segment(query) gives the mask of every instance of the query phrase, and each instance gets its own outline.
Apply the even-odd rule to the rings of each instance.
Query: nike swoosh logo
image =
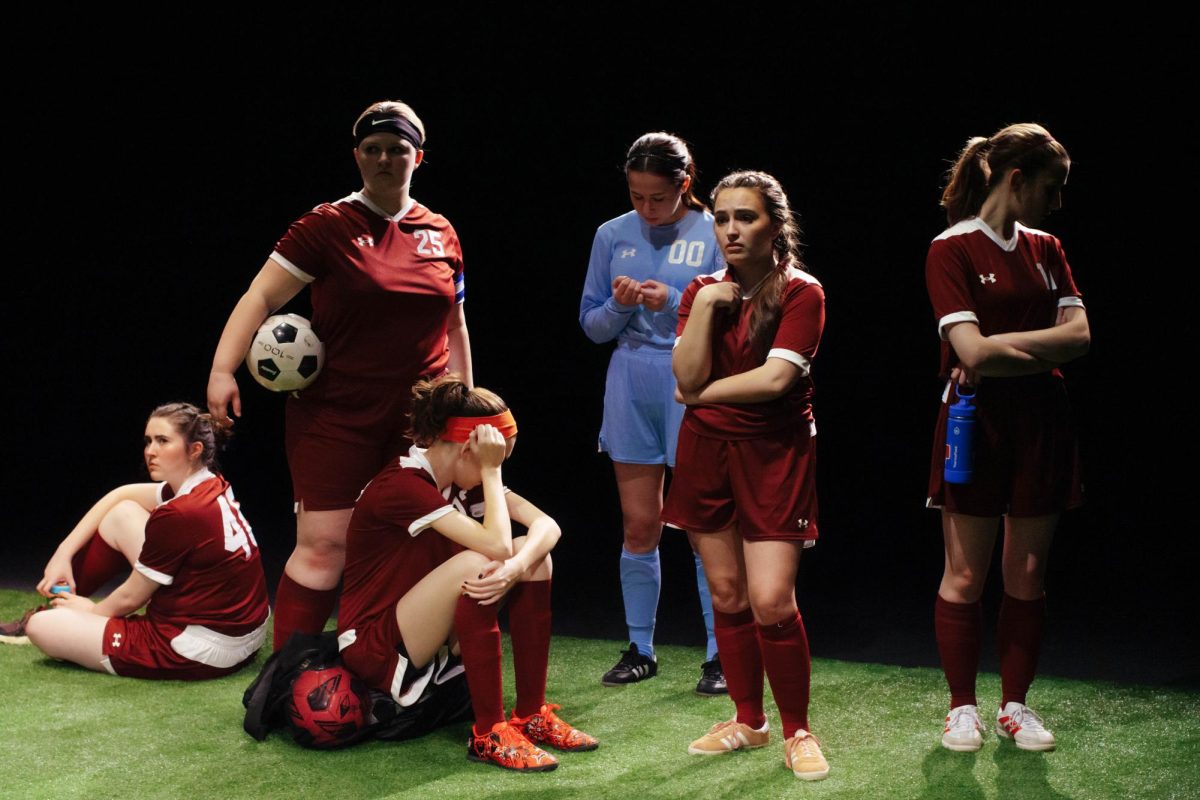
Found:
[[[389,119],[385,119],[372,121],[372,126],[385,122],[389,122],[392,121],[390,118]]]

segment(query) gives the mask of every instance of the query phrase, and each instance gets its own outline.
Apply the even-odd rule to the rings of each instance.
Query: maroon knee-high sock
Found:
[[[501,672],[501,640],[497,617],[498,605],[482,605],[470,597],[460,597],[455,608],[454,626],[459,642],[475,719],[474,727],[477,735],[487,733],[495,724],[504,720]]]
[[[1044,629],[1045,611],[1045,597],[1030,601],[1017,599],[1005,593],[1002,601],[998,623],[997,638],[1002,689],[1001,707],[1010,702],[1025,703],[1027,692],[1035,676]]]
[[[292,633],[297,632],[312,634],[321,634],[339,595],[337,589],[317,590],[306,587],[296,582],[285,572],[280,579],[275,595],[273,650],[277,651],[283,647]]]
[[[115,575],[129,570],[131,566],[123,554],[107,543],[97,531],[91,538],[72,558],[72,570],[76,584],[75,593],[81,596],[89,596],[101,588]]]
[[[798,729],[809,730],[807,714],[810,696],[810,683],[811,663],[807,635],[800,615],[797,611],[794,616],[768,625],[758,625],[757,629],[766,673],[781,716],[784,737],[794,736]]]
[[[952,603],[945,600],[939,595],[935,602],[935,631],[943,669],[951,694],[951,709],[963,705],[977,705],[975,686],[980,656],[982,633],[982,605],[980,601],[972,603]]]
[[[545,702],[546,680],[551,633],[551,580],[518,582],[508,596],[509,629],[512,643],[516,684],[516,704],[513,714],[523,718],[537,713]]]
[[[763,656],[756,631],[757,627],[750,609],[730,615],[714,609],[714,630],[721,662],[726,678],[730,697],[737,709],[737,721],[757,729],[766,722],[763,708]]]

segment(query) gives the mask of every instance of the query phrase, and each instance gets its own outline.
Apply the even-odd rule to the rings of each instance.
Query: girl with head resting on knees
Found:
[[[580,323],[588,337],[599,344],[616,340],[607,375],[599,447],[613,462],[623,517],[624,538],[620,561],[620,577],[630,644],[615,666],[602,676],[603,685],[614,686],[637,682],[657,675],[653,640],[661,583],[658,545],[662,531],[661,515],[665,471],[675,464],[676,444],[683,408],[674,398],[675,383],[670,366],[681,293],[695,276],[710,274],[723,264],[712,231],[712,215],[696,194],[697,168],[686,143],[672,134],[657,132],[638,137],[627,153],[624,170],[633,210],[603,224],[596,232],[580,307]],[[710,696],[727,692],[712,626],[712,605],[699,556],[695,560],[702,613],[708,634],[707,651],[696,692]]]
[[[468,758],[519,771],[552,770],[558,762],[538,745],[567,750],[592,750],[597,741],[563,722],[544,698],[550,635],[550,552],[561,534],[555,520],[501,484],[501,465],[515,446],[516,424],[504,401],[487,389],[471,388],[455,374],[414,385],[411,418],[412,446],[407,455],[391,462],[364,489],[349,524],[345,578],[338,623],[339,643],[344,664],[377,690],[388,693],[400,706],[446,646],[461,649],[475,720],[467,751]],[[516,674],[517,699],[513,715],[506,719],[502,705],[500,636],[496,612],[507,599]],[[450,489],[468,490],[481,485],[484,502],[482,523],[456,508]],[[512,537],[512,520],[527,527],[526,536]]]
[[[297,542],[277,589],[274,642],[277,650],[294,631],[319,634],[333,609],[344,562],[346,527],[360,490],[381,468],[410,447],[403,428],[414,381],[455,370],[471,383],[470,348],[464,314],[463,262],[458,237],[447,220],[418,203],[410,193],[411,178],[424,159],[425,126],[411,107],[402,102],[384,101],[370,105],[353,125],[354,156],[364,187],[339,200],[318,206],[291,225],[233,310],[217,347],[208,384],[208,408],[223,425],[242,412],[239,391],[233,376],[262,320],[310,285],[314,329],[326,345],[326,362],[315,384],[287,399],[286,446],[297,518]]]
[[[932,241],[926,263],[926,282],[942,344],[940,375],[947,382],[934,435],[927,505],[941,509],[946,564],[934,607],[938,647],[952,697],[941,743],[952,751],[980,750],[985,727],[979,717],[975,687],[982,639],[981,597],[1001,519],[1005,531],[1002,561],[1004,592],[997,629],[1002,691],[994,731],[1026,750],[1052,750],[1056,739],[1024,701],[1036,670],[1044,622],[1046,560],[1059,514],[1083,500],[1075,435],[1059,365],[1085,355],[1091,342],[1086,312],[1059,240],[1035,227],[1060,206],[1071,162],[1065,148],[1042,126],[1025,122],[969,141],[951,170],[942,199],[951,226]],[[948,408],[955,401],[953,385],[974,387],[977,423],[972,482],[952,485],[943,479]]]
[[[728,267],[724,270],[694,279],[681,299],[673,368],[681,397],[687,408],[679,435],[677,466],[662,517],[667,524],[687,531],[694,549],[703,561],[713,601],[717,641],[736,718],[718,723],[688,747],[692,755],[716,755],[769,744],[769,728],[763,707],[764,669],[782,717],[785,762],[801,780],[826,778],[829,768],[808,723],[810,664],[808,642],[796,601],[795,586],[801,554],[818,536],[815,485],[815,428],[811,405],[813,386],[810,371],[824,325],[824,293],[818,280],[801,269],[795,220],[778,180],[762,172],[736,172],[719,181],[712,194],[715,233]]]
[[[228,482],[215,471],[217,440],[224,432],[190,403],[172,403],[155,408],[145,426],[144,458],[153,483],[125,485],[111,491],[90,510],[58,547],[37,587],[54,608],[30,615],[24,625],[29,641],[53,658],[70,661],[94,670],[130,677],[195,680],[219,677],[233,672],[253,660],[266,635],[269,606],[257,543]],[[124,583],[98,603],[86,597],[131,564],[133,569]],[[129,616],[145,605],[145,615]],[[65,586],[69,592],[51,592]]]

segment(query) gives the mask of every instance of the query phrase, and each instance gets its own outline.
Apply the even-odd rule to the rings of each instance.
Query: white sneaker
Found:
[[[1016,702],[1010,702],[997,712],[995,731],[999,736],[1012,739],[1019,749],[1034,751],[1046,751],[1055,749],[1056,741],[1052,732],[1046,729],[1040,716],[1027,706]]]
[[[982,746],[982,732],[986,729],[980,719],[977,707],[973,705],[964,705],[953,708],[946,717],[942,740],[942,746],[952,751],[965,752],[974,752],[980,750]]]

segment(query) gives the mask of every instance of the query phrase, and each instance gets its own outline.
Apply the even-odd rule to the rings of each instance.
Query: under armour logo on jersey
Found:
[[[806,519],[798,519],[797,523],[800,530],[806,530],[810,523],[810,521]]]
[[[112,640],[111,645],[112,648],[119,648],[121,645],[122,634],[118,632],[114,632],[112,636]]]
[[[361,247],[374,247],[374,241],[371,235],[356,237],[355,242]]]
[[[621,258],[630,258],[636,256],[636,248],[625,248],[621,250]]]
[[[986,275],[979,274],[981,284],[985,284],[989,283],[996,284],[996,278],[994,273],[990,273]]]

